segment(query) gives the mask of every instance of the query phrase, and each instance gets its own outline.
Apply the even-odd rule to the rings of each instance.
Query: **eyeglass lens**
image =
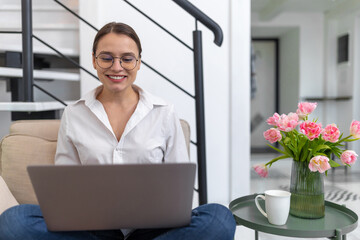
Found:
[[[96,59],[98,66],[105,69],[111,68],[116,58],[109,54],[99,54]],[[137,63],[137,59],[133,56],[129,55],[126,56],[122,56],[120,59],[119,58],[121,67],[127,70],[131,70],[135,68]]]

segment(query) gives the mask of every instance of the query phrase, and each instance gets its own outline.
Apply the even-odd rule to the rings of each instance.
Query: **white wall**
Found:
[[[214,35],[199,22],[198,28],[202,31],[203,39],[204,80],[207,154],[208,196],[210,202],[228,203],[232,197],[249,193],[249,83],[250,1],[233,0],[225,2],[198,0],[192,2],[221,26],[224,33],[224,42],[220,48],[213,43]],[[114,0],[97,1],[94,5],[89,6],[88,1],[80,0],[80,14],[85,17],[98,28],[111,21],[125,22],[133,27],[141,39],[143,49],[142,60],[148,63],[192,94],[194,94],[193,58],[192,52],[174,40],[122,1]],[[133,0],[132,3],[160,23],[166,28],[192,47],[192,32],[195,27],[195,20],[172,1],[158,0],[155,7],[152,1]],[[196,142],[195,108],[193,100],[182,93],[142,64],[136,83],[151,92],[175,104],[180,118],[184,118],[190,123],[192,131],[191,138]],[[91,68],[91,47],[94,31],[80,23],[80,35],[81,60],[82,64]],[[82,73],[81,91],[82,95],[97,85],[96,81]],[[196,161],[196,149],[192,146],[191,153],[191,160]],[[232,19],[241,20],[233,23]]]
[[[360,112],[358,106],[360,100],[358,94],[360,87],[359,78],[360,56],[360,41],[359,18],[360,12],[358,11],[346,15],[346,16],[340,13],[327,15],[325,19],[326,36],[325,40],[327,61],[326,60],[325,71],[327,75],[325,84],[327,96],[336,97],[349,97],[353,99],[341,101],[331,101],[327,102],[325,116],[329,124],[330,123],[335,122],[346,137],[349,133],[350,122],[354,119],[360,121]],[[337,38],[345,34],[349,34],[349,61],[345,63],[337,64]],[[357,142],[350,143],[348,148],[360,153],[360,144],[358,140]],[[356,163],[350,170],[360,170],[360,164]]]
[[[229,146],[230,150],[230,168],[231,166],[230,182],[231,186],[230,199],[234,199],[240,196],[249,194],[250,190],[250,101],[250,21],[251,17],[250,10],[250,1],[246,0],[230,0],[230,25],[229,29],[230,47],[228,51],[230,58],[230,64],[229,69],[230,75],[230,115],[230,142]]]
[[[279,56],[280,58],[279,65],[280,63],[280,77],[279,86],[280,84],[279,109],[280,113],[287,113],[296,111],[297,104],[299,99],[299,91],[298,87],[293,86],[300,86],[300,45],[299,41],[300,37],[299,28],[297,27],[288,30],[280,36]]]
[[[251,24],[252,28],[260,28],[264,29],[268,28],[285,29],[282,31],[273,31],[275,37],[277,36],[284,40],[286,45],[287,38],[291,38],[291,34],[287,36],[288,29],[291,28],[299,29],[298,49],[292,49],[289,45],[285,53],[283,48],[280,54],[292,55],[286,57],[288,58],[292,56],[294,62],[289,62],[289,64],[299,65],[298,73],[288,71],[282,72],[281,77],[291,78],[296,75],[299,75],[298,85],[291,86],[291,88],[287,90],[293,92],[298,88],[298,94],[289,97],[280,101],[283,102],[292,102],[291,107],[288,103],[284,111],[295,111],[297,107],[296,103],[306,97],[319,97],[323,96],[323,81],[324,83],[323,68],[324,61],[323,52],[323,34],[324,18],[322,13],[282,13],[273,19],[265,22],[260,21],[256,14],[253,14]],[[298,63],[294,57],[294,55],[298,51],[299,61]],[[283,67],[285,66],[280,66],[280,72]],[[280,41],[280,48],[282,44],[282,41]],[[259,33],[257,33],[257,37],[259,37]],[[294,67],[293,71],[297,71]]]
[[[360,95],[358,94],[360,91],[360,37],[360,16],[357,14],[354,19],[355,22],[354,27],[354,38],[353,42],[354,50],[353,49],[354,57],[354,72],[353,103],[354,101],[353,108],[353,119],[360,121],[360,107],[359,109],[358,105],[360,102]],[[360,151],[360,144],[359,142],[355,142],[350,145],[354,151],[355,150],[359,155]],[[360,166],[359,161],[358,163],[354,165],[353,170],[360,170]]]
[[[336,97],[352,97],[354,90],[354,50],[355,22],[356,18],[353,14],[348,16],[332,16],[326,19],[325,25],[327,30],[327,34],[325,39],[327,58],[325,67],[325,71],[328,72],[325,84],[327,86],[326,91],[327,96]],[[326,117],[329,122],[336,122],[341,130],[347,132],[344,134],[348,134],[349,125],[352,119],[353,100],[348,100],[344,101],[337,101],[327,102],[327,106]],[[345,34],[349,34],[349,62],[338,64],[337,61],[337,38]]]
[[[251,149],[256,149],[267,148],[268,141],[264,138],[263,133],[270,128],[264,123],[268,117],[272,116],[275,112],[276,88],[276,51],[276,41],[252,41],[252,47],[255,55],[254,68],[254,82],[255,88],[254,95],[251,99],[251,126],[253,127],[251,130]]]

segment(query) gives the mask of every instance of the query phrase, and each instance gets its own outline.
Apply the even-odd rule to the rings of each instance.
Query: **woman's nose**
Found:
[[[114,59],[114,64],[113,62],[112,69],[115,70],[119,71],[123,70],[123,67],[121,65],[121,60],[119,59]]]

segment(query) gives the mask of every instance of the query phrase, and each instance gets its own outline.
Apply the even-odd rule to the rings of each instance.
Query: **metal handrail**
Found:
[[[194,17],[208,28],[213,32],[215,36],[214,43],[219,46],[221,46],[223,41],[223,33],[221,27],[204,13],[203,12],[188,1],[186,0],[173,0],[173,1]]]

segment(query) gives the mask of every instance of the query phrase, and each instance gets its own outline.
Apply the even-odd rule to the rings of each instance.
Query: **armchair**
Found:
[[[13,122],[10,127],[10,133],[1,140],[0,145],[0,214],[8,208],[18,204],[36,204],[38,203],[26,169],[28,165],[54,164],[55,155],[57,143],[57,137],[60,124],[60,120],[23,120]],[[188,153],[190,145],[190,128],[188,123],[184,120],[180,120],[186,142]]]

